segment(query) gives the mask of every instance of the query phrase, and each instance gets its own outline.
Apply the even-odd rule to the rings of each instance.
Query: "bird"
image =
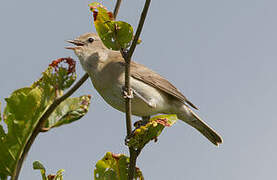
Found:
[[[201,119],[192,109],[198,110],[198,108],[191,102],[172,84],[165,78],[145,66],[134,61],[131,61],[130,68],[130,84],[133,95],[131,102],[131,109],[132,115],[143,117],[148,117],[157,114],[176,114],[179,119],[193,127],[203,135],[212,143],[217,146],[223,142],[221,136]],[[123,95],[125,84],[125,62],[120,52],[109,49],[104,45],[99,36],[95,33],[90,32],[81,35],[73,40],[66,40],[74,46],[64,47],[67,49],[73,50],[76,56],[77,56],[84,71],[88,73],[94,87],[106,102],[114,108],[122,112],[125,112],[125,99]]]

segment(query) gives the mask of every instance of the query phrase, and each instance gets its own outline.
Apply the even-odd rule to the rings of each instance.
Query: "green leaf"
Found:
[[[121,21],[114,21],[113,14],[106,9],[102,4],[98,3],[93,3],[89,4],[90,9],[93,13],[95,27],[97,32],[105,46],[110,49],[115,50],[119,50],[122,48],[124,49],[129,47],[131,42],[133,38],[133,29],[131,25],[125,22]]]
[[[33,163],[33,169],[38,170],[42,171],[41,172],[42,178],[44,180],[63,180],[63,175],[64,169],[62,169],[58,170],[56,174],[49,174],[46,178],[46,170],[44,166],[43,166],[41,162],[37,161],[36,161],[34,162]]]
[[[42,95],[42,91],[37,87],[33,88],[24,88],[14,91],[10,97],[6,99],[7,105],[4,111],[3,121],[7,124],[8,130],[7,135],[3,130],[1,124],[0,137],[0,175],[4,175],[11,176],[14,170],[22,152],[25,145],[36,124],[42,113],[41,104],[40,100]]]
[[[10,97],[5,99],[7,103],[3,115],[2,119],[0,115],[0,121],[3,120],[8,129],[7,134],[4,130],[3,126],[0,123],[0,176],[2,180],[14,174],[18,162],[28,141],[42,116],[47,109],[53,102],[57,98],[63,94],[63,90],[67,89],[76,80],[75,65],[74,59],[69,58],[61,58],[52,62],[46,70],[46,71],[42,73],[42,77],[31,86],[19,89],[13,92]],[[61,124],[69,123],[83,116],[87,110],[89,103],[84,96],[85,100],[81,98],[77,100],[73,99],[69,99],[68,101],[73,107],[73,111],[65,113]],[[60,109],[66,109],[67,104],[59,106]],[[76,106],[78,100],[84,104]],[[70,115],[74,118],[69,118]]]
[[[33,169],[38,170],[40,170],[42,177],[43,180],[47,180],[46,174],[46,170],[44,166],[43,166],[41,162],[37,161],[33,162]]]
[[[41,162],[37,161],[36,161],[34,162],[33,163],[33,169],[37,170],[35,169],[42,170],[45,172],[46,171],[45,168]]]
[[[110,152],[107,152],[105,156],[100,160],[97,162],[96,167],[94,170],[94,179],[97,180],[123,180],[127,180],[128,178],[128,173],[129,157],[123,154],[114,154]],[[135,179],[139,179],[142,180],[144,179],[140,170],[138,169],[140,168],[136,168]]]
[[[0,179],[3,180],[7,180],[9,178],[5,175],[0,175]]]
[[[54,180],[63,180],[63,175],[64,169],[61,169],[57,171],[56,176]]]
[[[171,126],[178,120],[176,115],[160,115],[158,116],[152,117],[146,125],[143,125],[136,129],[133,133],[128,142],[128,146],[137,149],[142,149],[146,144],[152,140],[157,140],[157,138],[161,133],[163,131],[164,127],[169,127]]]
[[[130,46],[130,42],[132,41],[133,37],[133,29],[131,25],[125,22],[121,21],[116,21],[115,23],[117,28],[116,32],[114,33],[116,33],[115,38],[118,42],[121,48],[125,49],[126,48]]]
[[[87,96],[83,96],[76,98],[69,98],[62,102],[49,117],[47,122],[45,126],[45,128],[51,128],[56,127],[67,124],[71,123],[83,117],[88,111],[88,110],[90,103],[90,98],[91,98],[88,94]]]

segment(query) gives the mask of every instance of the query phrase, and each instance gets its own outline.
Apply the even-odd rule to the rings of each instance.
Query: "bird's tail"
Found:
[[[179,119],[187,123],[196,129],[208,139],[214,144],[217,146],[223,142],[223,141],[220,135],[217,133],[203,121],[190,109],[186,106],[184,104],[185,111],[184,111],[181,113],[177,113],[178,119]]]

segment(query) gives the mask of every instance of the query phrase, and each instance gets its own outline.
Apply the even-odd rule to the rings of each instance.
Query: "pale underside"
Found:
[[[130,82],[134,97],[132,100],[132,114],[139,116],[148,116],[153,115],[159,113],[174,113],[174,108],[173,104],[187,103],[193,107],[196,108],[180,91],[164,78],[158,74],[142,65],[131,61],[131,75]],[[92,82],[94,86],[107,103],[120,111],[125,112],[125,100],[123,97],[123,93],[125,78],[125,64],[122,58],[120,53],[113,53],[113,55],[109,57],[110,61],[107,65],[103,67],[99,73],[95,74],[90,74]],[[115,69],[118,71],[111,71],[111,69]],[[104,82],[110,82],[108,83],[102,83]],[[94,76],[98,76],[94,78]]]

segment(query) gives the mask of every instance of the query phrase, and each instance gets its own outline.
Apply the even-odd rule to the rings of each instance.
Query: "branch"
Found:
[[[59,98],[54,101],[53,103],[46,111],[42,116],[40,119],[27,143],[19,160],[17,164],[17,166],[12,176],[12,180],[17,180],[22,167],[24,161],[28,153],[30,148],[38,134],[40,133],[42,128],[44,124],[48,118],[58,105],[74,93],[89,77],[90,76],[86,73],[68,92]],[[115,19],[117,15],[121,4],[122,0],[117,0],[117,2],[114,11],[114,17]]]
[[[114,10],[113,14],[115,19],[116,19],[118,13],[122,0],[117,0]]]
[[[136,31],[134,39],[129,50],[128,50],[127,54],[122,50],[120,51],[125,61],[125,86],[127,93],[127,95],[125,103],[126,116],[126,120],[127,138],[131,135],[132,131],[131,118],[131,101],[130,76],[130,70],[131,58],[133,54],[137,44],[140,35],[144,24],[151,1],[152,0],[146,0],[139,22],[139,24]],[[135,150],[134,148],[130,147],[129,146],[130,160],[128,176],[128,179],[131,180],[133,179],[135,172],[136,160],[141,151],[141,149]]]
[[[52,103],[39,120],[39,121],[31,135],[31,136],[27,142],[22,154],[17,164],[15,171],[12,176],[12,180],[17,180],[21,169],[24,161],[30,148],[38,134],[40,133],[41,129],[51,114],[61,102],[62,102],[74,93],[88,78],[90,76],[86,73],[70,90],[62,96],[58,98]]]
[[[131,58],[135,49],[141,33],[147,14],[151,1],[152,0],[146,0],[142,13],[140,18],[139,25],[138,25],[134,39],[128,53],[127,58],[129,62]]]

